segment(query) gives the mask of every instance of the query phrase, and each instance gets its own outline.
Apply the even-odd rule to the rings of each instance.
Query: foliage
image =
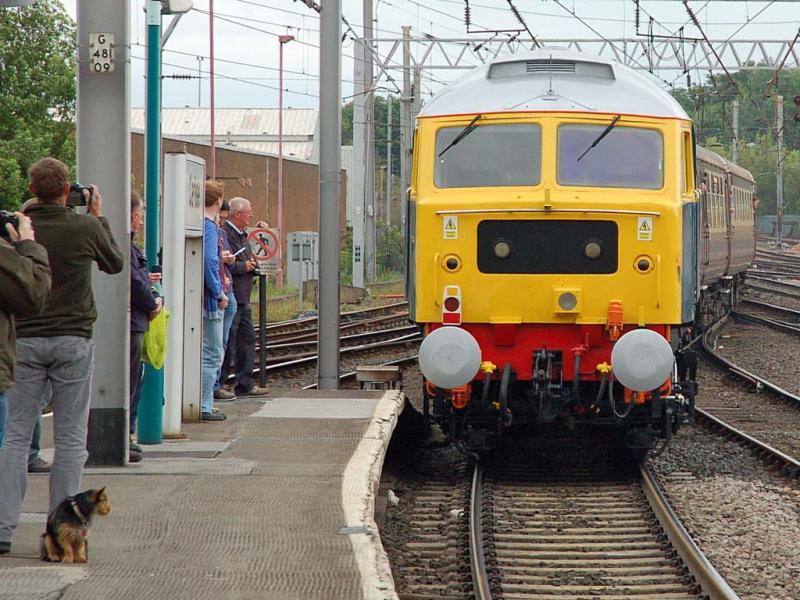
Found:
[[[352,285],[352,266],[353,244],[353,236],[352,227],[347,227],[345,231],[341,236],[340,241],[339,271],[341,284],[348,285]]]
[[[800,213],[800,123],[793,118],[800,110],[793,100],[800,92],[800,71],[783,71],[774,81],[775,71],[738,71],[732,75],[735,85],[724,74],[716,74],[715,81],[708,77],[704,83],[672,93],[693,119],[698,143],[730,159],[733,136],[733,99],[739,100],[738,155],[737,162],[754,175],[761,203],[758,210],[759,214],[774,214],[776,205],[776,169],[777,159],[776,136],[776,95],[783,95],[784,129],[783,185],[785,213]]]
[[[374,117],[375,129],[374,133],[375,145],[375,156],[376,170],[387,165],[387,128],[388,102],[386,97],[375,95],[374,100]],[[392,95],[392,172],[399,177],[400,171],[400,119],[401,105],[400,98]],[[342,145],[353,145],[353,105],[352,101],[344,105],[342,109]]]
[[[377,248],[376,263],[379,279],[383,279],[390,275],[401,273],[404,271],[405,257],[404,241],[399,227],[392,225],[388,225],[382,221],[377,221]]]
[[[58,0],[41,0],[30,7],[0,9],[0,123],[0,208],[14,208],[30,195],[27,191],[27,169],[35,161],[45,156],[54,156],[72,167],[75,162],[74,126],[76,95],[76,39],[75,25]]]

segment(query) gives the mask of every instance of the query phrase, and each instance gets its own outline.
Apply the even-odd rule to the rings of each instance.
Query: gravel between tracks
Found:
[[[764,302],[797,310],[800,310],[800,295],[796,297],[793,297],[770,293],[752,289],[748,289],[746,295],[747,298]]]
[[[701,358],[698,371],[699,393],[696,400],[697,405],[731,425],[800,461],[800,411],[769,393],[756,393],[754,385],[742,381],[706,360]]]
[[[800,354],[800,335],[785,332],[763,325],[754,325],[729,321],[721,330],[717,339],[717,352],[742,368],[762,377],[794,394],[800,394],[800,363],[797,359]]]
[[[690,427],[682,430],[665,453],[652,462],[659,480],[688,531],[721,574],[743,599],[764,600],[787,600],[800,598],[800,489],[797,482],[771,472],[746,448],[700,429]]]

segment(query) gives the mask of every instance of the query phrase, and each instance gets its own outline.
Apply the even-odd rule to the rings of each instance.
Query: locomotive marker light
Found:
[[[443,293],[442,307],[442,324],[449,325],[461,325],[461,293],[460,286],[445,286]]]
[[[596,259],[600,257],[602,253],[602,244],[597,240],[590,240],[585,244],[584,249],[585,256],[590,259]]]
[[[497,258],[501,259],[505,259],[510,255],[511,251],[511,246],[506,240],[500,240],[495,243],[494,248],[494,253]]]
[[[674,354],[668,341],[656,332],[646,329],[636,329],[624,334],[615,344],[612,351],[611,360],[614,376],[625,387],[636,392],[649,392],[662,386],[672,373],[674,362]]]
[[[442,327],[433,331],[422,341],[419,351],[419,362],[421,370],[426,379],[439,388],[450,389],[461,387],[472,381],[481,366],[481,352],[478,343],[470,333],[458,327]]]

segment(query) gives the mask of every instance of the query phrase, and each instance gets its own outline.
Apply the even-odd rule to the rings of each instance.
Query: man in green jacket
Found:
[[[6,237],[0,237],[0,321],[0,447],[2,445],[7,409],[6,391],[14,384],[15,348],[15,337],[14,317],[30,317],[43,310],[49,297],[51,281],[47,252],[42,246],[34,241],[34,234],[30,219],[22,213],[14,213],[18,221],[17,229],[11,224],[5,224]]]
[[[0,553],[9,551],[13,533],[18,524],[27,483],[27,455],[33,430],[47,383],[52,387],[53,420],[55,451],[49,486],[51,511],[65,498],[78,493],[84,464],[88,456],[86,448],[93,355],[92,328],[97,316],[91,284],[92,263],[96,263],[101,271],[111,274],[120,273],[124,264],[124,256],[114,241],[107,221],[102,215],[102,198],[97,188],[84,192],[88,214],[78,214],[65,207],[70,187],[67,167],[56,159],[44,158],[29,168],[30,190],[38,200],[25,211],[32,221],[38,241],[48,250],[52,275],[51,296],[44,311],[37,316],[17,320],[17,382],[9,392],[9,409],[4,447],[0,450]]]

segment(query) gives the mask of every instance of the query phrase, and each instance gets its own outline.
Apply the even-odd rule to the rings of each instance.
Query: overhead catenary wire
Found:
[[[536,37],[529,28],[525,20],[516,7],[513,2],[513,0],[506,0],[512,12],[515,17],[523,27],[530,36],[533,41],[534,45],[538,48],[542,47]]]

